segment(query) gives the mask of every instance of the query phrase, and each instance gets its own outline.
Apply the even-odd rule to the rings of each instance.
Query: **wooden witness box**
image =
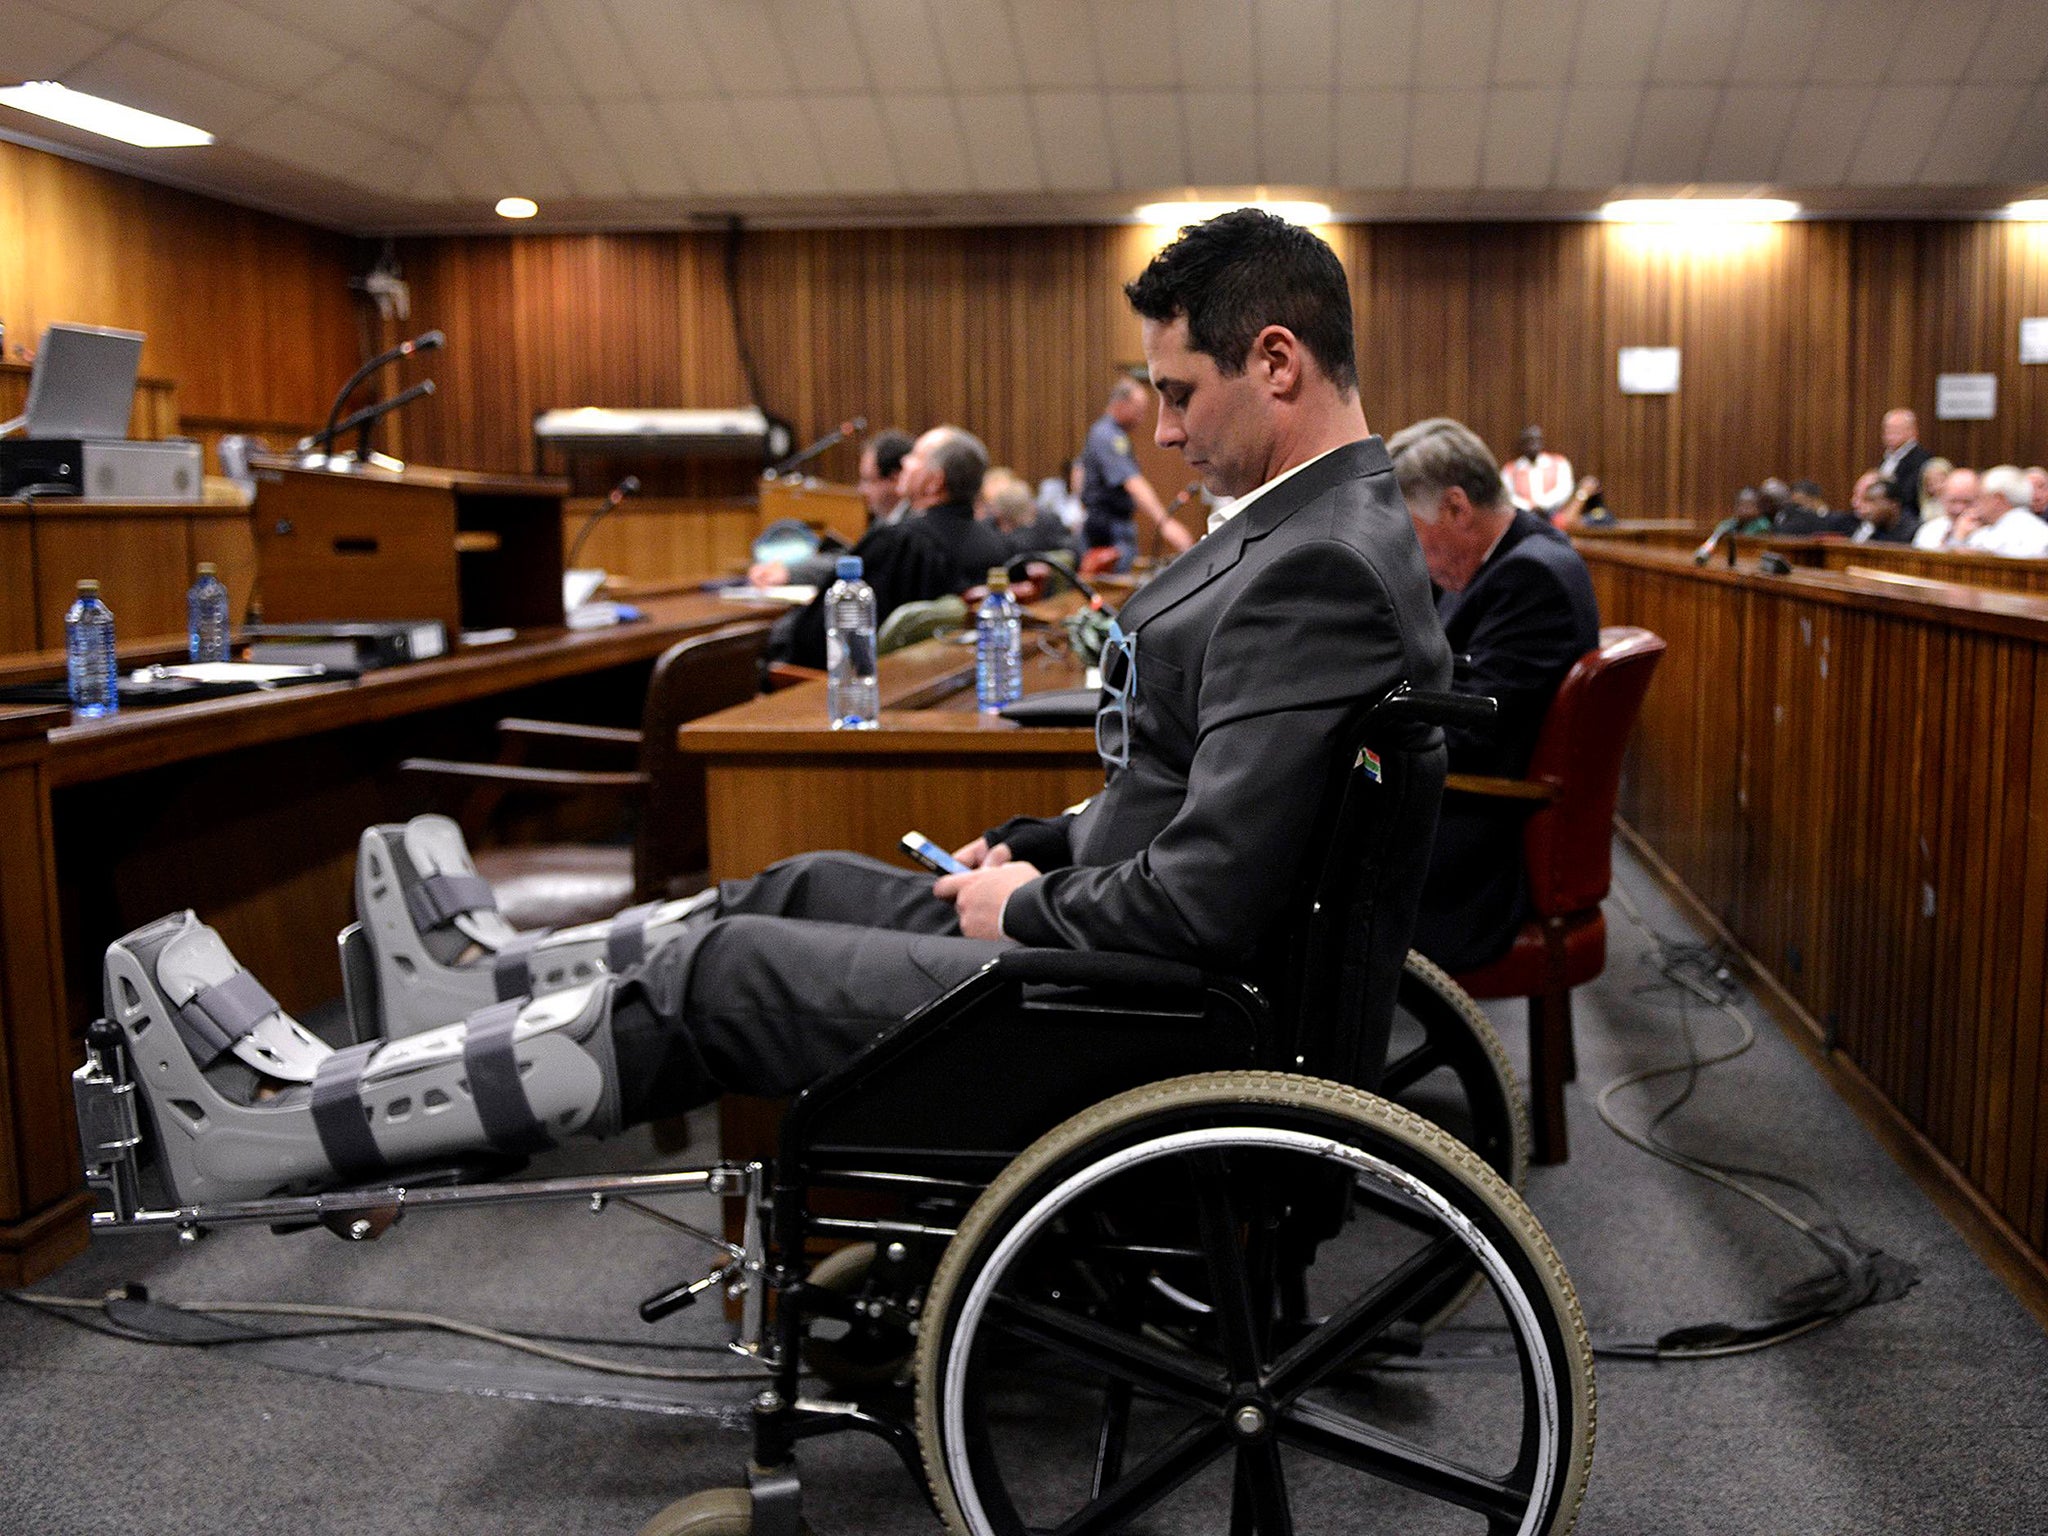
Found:
[[[562,625],[562,502],[569,485],[560,479],[414,466],[394,471],[371,466],[338,472],[272,458],[252,462],[258,486],[253,515],[265,623],[440,619],[452,637],[463,630]]]

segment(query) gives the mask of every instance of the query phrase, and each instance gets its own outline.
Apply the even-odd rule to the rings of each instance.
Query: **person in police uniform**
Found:
[[[1143,423],[1148,403],[1148,389],[1136,379],[1125,376],[1112,389],[1104,413],[1089,429],[1082,455],[1083,544],[1085,548],[1112,547],[1118,549],[1117,571],[1129,571],[1137,551],[1136,518],[1140,513],[1157,528],[1163,541],[1176,552],[1186,549],[1193,540],[1188,531],[1170,517],[1133,457],[1130,433]]]

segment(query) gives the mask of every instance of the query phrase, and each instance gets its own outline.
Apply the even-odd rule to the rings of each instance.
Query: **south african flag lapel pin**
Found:
[[[1355,766],[1362,769],[1372,782],[1377,783],[1383,782],[1382,764],[1379,755],[1368,747],[1361,747]]]

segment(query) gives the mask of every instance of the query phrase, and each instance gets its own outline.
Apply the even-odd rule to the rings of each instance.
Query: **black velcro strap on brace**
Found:
[[[646,924],[659,903],[650,902],[624,909],[613,918],[606,937],[606,965],[613,973],[621,973],[641,963],[646,957]]]
[[[496,899],[488,882],[478,875],[433,874],[423,878],[405,888],[406,906],[417,930],[424,931],[439,927],[458,915],[476,911],[497,909]]]
[[[201,1069],[212,1065],[265,1018],[280,1011],[280,1005],[251,973],[239,970],[222,983],[202,988],[175,1012],[176,1030]]]
[[[494,954],[491,962],[495,997],[500,1002],[527,997],[534,991],[530,958],[531,952],[548,936],[551,930],[539,930],[520,933]]]
[[[464,1061],[470,1093],[485,1133],[494,1148],[508,1153],[523,1154],[551,1145],[544,1128],[532,1112],[521,1083],[512,1040],[522,1006],[505,1001],[474,1013],[466,1022]]]
[[[366,1117],[360,1091],[361,1079],[369,1059],[385,1042],[372,1040],[338,1050],[319,1062],[311,1088],[311,1115],[324,1152],[339,1177],[359,1181],[385,1173],[388,1166],[378,1149]]]

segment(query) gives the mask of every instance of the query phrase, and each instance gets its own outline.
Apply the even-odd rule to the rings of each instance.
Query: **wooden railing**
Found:
[[[1949,1186],[1951,1210],[2039,1312],[2048,1309],[2048,723],[2048,598],[1810,569],[1781,577],[1695,565],[1673,551],[1584,544],[1605,622],[1645,625],[1669,642],[1626,764],[1619,811],[1627,827],[1758,965],[1761,989],[1804,1025],[1822,1061],[1896,1133],[1893,1145]]]

